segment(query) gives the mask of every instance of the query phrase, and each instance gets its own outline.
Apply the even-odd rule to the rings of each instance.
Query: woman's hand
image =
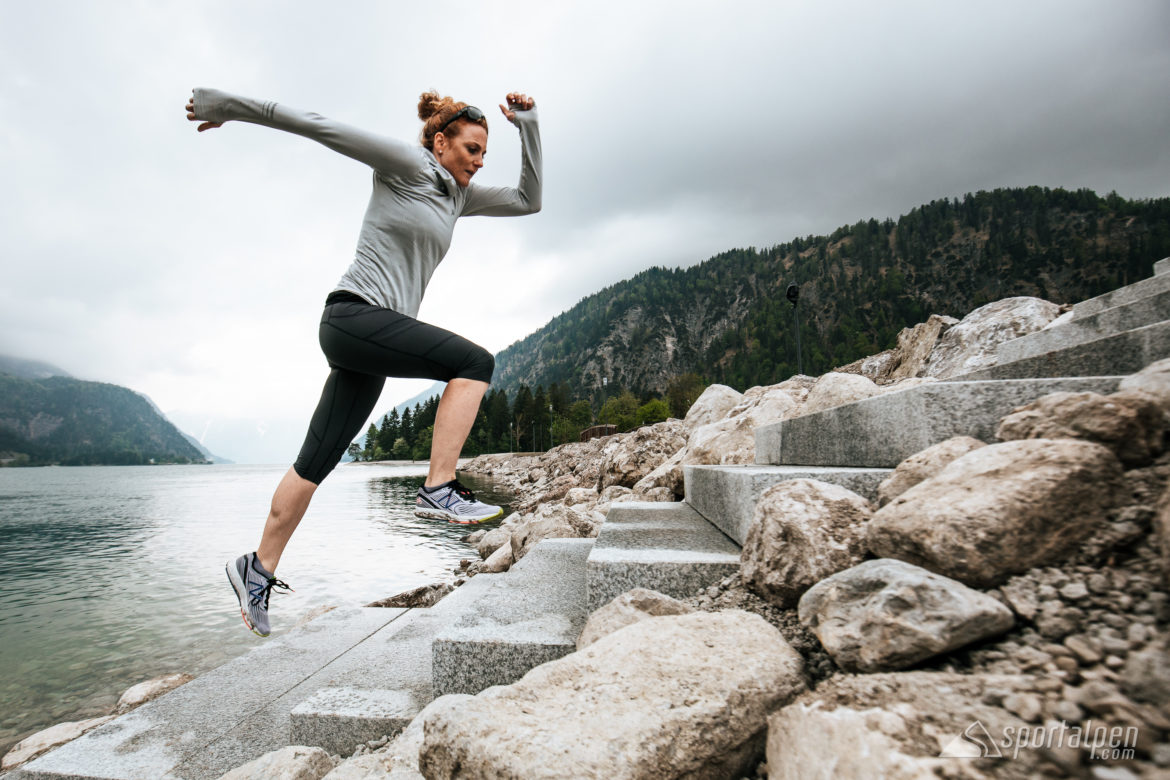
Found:
[[[186,106],[187,117],[189,121],[199,121],[194,112],[194,95],[191,96]],[[197,127],[197,131],[202,132],[206,130],[221,127],[223,123],[219,122],[205,121]]]
[[[516,111],[524,111],[533,109],[535,106],[535,100],[523,93],[510,93],[506,96],[507,106],[500,104],[500,110],[509,121],[514,121]]]

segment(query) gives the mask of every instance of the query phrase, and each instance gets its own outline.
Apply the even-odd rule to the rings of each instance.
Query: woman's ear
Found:
[[[433,135],[433,147],[436,158],[444,151],[446,150],[447,145],[447,138],[440,132]]]

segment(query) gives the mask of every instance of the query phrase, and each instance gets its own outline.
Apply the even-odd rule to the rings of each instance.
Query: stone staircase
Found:
[[[684,503],[614,503],[597,539],[555,539],[538,544],[506,574],[475,577],[430,609],[338,609],[211,672],[157,700],[111,722],[7,775],[11,780],[41,778],[204,780],[289,743],[315,745],[346,756],[360,743],[400,730],[429,700],[446,693],[471,693],[517,680],[535,666],[571,653],[588,613],[632,587],[648,587],[676,597],[687,597],[735,572],[758,499],[770,486],[789,479],[812,478],[840,485],[873,500],[881,480],[904,458],[955,434],[993,441],[996,422],[1014,408],[1055,390],[1114,392],[1121,377],[1170,354],[1170,258],[1155,264],[1155,276],[1080,304],[1049,328],[1000,346],[997,366],[944,382],[928,383],[759,428],[755,432],[757,466],[686,466]]]

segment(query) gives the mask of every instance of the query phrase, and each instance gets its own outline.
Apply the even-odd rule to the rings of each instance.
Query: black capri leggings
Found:
[[[490,382],[494,367],[494,357],[483,348],[456,334],[422,322],[393,310],[372,305],[355,294],[336,292],[328,297],[320,324],[319,341],[331,369],[294,468],[302,478],[318,484],[333,470],[350,444],[358,435],[378,400],[386,378],[424,378],[443,381],[459,378]]]

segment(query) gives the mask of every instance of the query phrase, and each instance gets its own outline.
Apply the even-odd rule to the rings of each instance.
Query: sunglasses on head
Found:
[[[465,117],[473,122],[477,122],[484,119],[485,115],[481,110],[474,106],[469,105],[459,110],[446,122],[435,133],[442,133],[446,128],[459,119]]]

